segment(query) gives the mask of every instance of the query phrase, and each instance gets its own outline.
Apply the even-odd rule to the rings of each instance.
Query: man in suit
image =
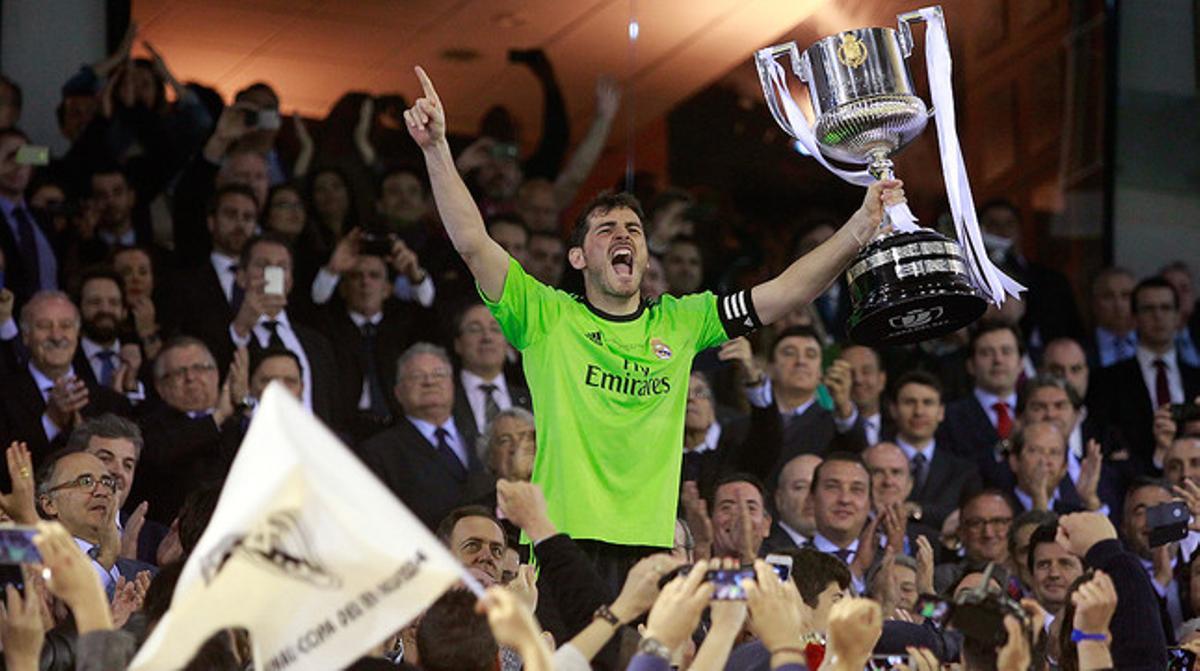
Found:
[[[1093,280],[1091,286],[1091,300],[1093,323],[1089,346],[1089,361],[1096,369],[1109,366],[1134,357],[1138,342],[1130,300],[1136,280],[1131,271],[1120,267],[1108,267],[1100,271]]]
[[[345,428],[358,440],[364,440],[387,426],[395,412],[389,390],[395,387],[395,363],[401,352],[415,340],[416,325],[430,322],[431,313],[410,302],[403,302],[393,298],[388,266],[382,257],[366,254],[357,254],[351,265],[341,276],[338,286],[339,300],[332,300],[324,306],[325,331],[338,356],[343,389],[356,397]]]
[[[778,461],[782,438],[782,418],[772,405],[752,406],[750,416],[723,423],[716,418],[716,406],[708,380],[702,373],[694,372],[690,376],[684,428],[684,450],[681,481],[696,481],[699,492],[706,496],[710,494],[715,483],[724,473],[745,472],[764,481]],[[722,358],[732,359],[748,370],[747,379],[755,379],[762,375],[754,361],[749,342],[744,338],[737,338],[722,346]]]
[[[929,373],[918,370],[903,375],[897,382],[891,413],[896,422],[895,446],[904,454],[907,466],[905,474],[910,475],[911,494],[906,493],[906,498],[914,504],[913,513],[918,519],[936,529],[940,529],[943,522],[956,508],[964,490],[978,487],[980,480],[977,467],[972,462],[955,455],[947,445],[940,445],[935,436],[945,416],[939,379]]]
[[[30,142],[25,133],[15,128],[0,129],[0,215],[4,220],[0,228],[0,248],[7,263],[4,285],[15,293],[15,303],[18,310],[38,291],[58,289],[59,267],[53,237],[34,217],[23,197],[32,175],[32,165],[17,162],[18,151]]]
[[[1178,298],[1173,287],[1161,278],[1155,277],[1141,281],[1131,293],[1131,306],[1136,325],[1138,344],[1135,356],[1102,370],[1091,390],[1092,399],[1089,405],[1099,416],[1106,417],[1121,432],[1144,473],[1161,466],[1162,454],[1157,453],[1153,434],[1154,412],[1165,405],[1191,402],[1200,392],[1200,370],[1186,365],[1180,359],[1174,343],[1179,326],[1179,311]]]
[[[1158,274],[1175,288],[1179,301],[1179,328],[1176,335],[1176,349],[1183,362],[1194,367],[1200,367],[1200,322],[1195,308],[1197,303],[1191,269],[1185,261],[1177,260],[1163,267]]]
[[[748,562],[759,556],[764,540],[769,536],[771,525],[771,516],[765,507],[765,489],[758,477],[745,473],[729,473],[717,480],[711,498],[709,513],[713,529],[712,557],[734,557]]]
[[[351,399],[342,391],[337,359],[327,338],[316,330],[294,321],[288,311],[289,297],[293,287],[293,256],[284,240],[269,234],[247,240],[240,256],[236,280],[245,297],[228,329],[225,352],[228,358],[236,348],[245,347],[250,350],[280,347],[292,351],[300,360],[303,379],[303,404],[329,426],[339,427],[347,415]],[[283,280],[281,287],[267,287],[267,274],[281,273]],[[223,359],[220,352],[214,352],[219,362]]]
[[[794,549],[806,546],[815,530],[815,524],[810,498],[812,480],[816,467],[823,461],[819,456],[802,454],[794,457],[785,463],[779,472],[773,497],[775,512],[770,534],[764,544],[769,552],[785,549]]]
[[[885,439],[890,439],[894,436],[895,426],[890,415],[884,412],[881,401],[884,390],[887,385],[887,375],[877,351],[869,347],[861,345],[852,345],[842,350],[840,357],[851,365],[852,381],[851,393],[853,401],[861,418],[866,444],[873,445]]]
[[[761,384],[746,387],[746,394],[752,405],[761,406],[774,402],[783,418],[784,428],[781,462],[799,454],[824,454],[832,448],[858,452],[866,446],[859,415],[850,399],[851,376],[850,366],[845,362],[836,362],[831,369],[836,379],[827,379],[835,401],[836,414],[818,404],[816,392],[822,381],[822,351],[820,337],[810,326],[793,326],[782,331],[771,348],[768,360],[768,373]]]
[[[496,319],[482,303],[474,302],[459,311],[455,319],[453,347],[461,365],[456,386],[455,417],[460,424],[470,424],[478,434],[499,411],[515,406],[531,409],[531,399],[528,389],[508,379],[504,371],[508,345]]]
[[[60,522],[91,561],[107,594],[113,594],[118,579],[122,577],[127,581],[133,581],[140,571],[154,569],[149,564],[120,556],[120,535],[115,524],[117,501],[117,481],[98,458],[86,452],[72,452],[60,451],[47,460],[39,470],[37,497],[39,507],[46,518]]]
[[[120,248],[138,246],[148,249],[154,249],[154,239],[148,207],[139,202],[138,194],[129,179],[125,169],[114,164],[97,167],[89,177],[90,197],[96,208],[98,219],[95,230],[88,239],[72,234],[70,239],[63,242],[64,254],[77,268],[87,268],[93,265],[106,262],[114,251]],[[156,256],[162,256],[156,248]]]
[[[914,556],[916,549],[915,540],[917,536],[924,535],[933,543],[940,535],[941,520],[927,519],[921,505],[912,500],[914,476],[909,459],[901,448],[893,443],[881,442],[864,450],[863,459],[872,478],[871,485],[872,503],[877,516],[884,515],[888,507],[899,511],[903,516],[906,537],[910,542],[905,552]]]
[[[116,523],[121,536],[120,557],[135,559],[152,564],[156,562],[157,549],[168,533],[168,527],[145,517],[145,503],[130,511],[126,507],[144,445],[141,429],[134,422],[109,413],[85,421],[73,431],[67,444],[67,450],[85,452],[96,457],[105,465],[117,484],[116,501],[118,512]]]
[[[825,553],[834,555],[849,566],[856,591],[865,593],[865,576],[868,570],[881,556],[878,535],[862,538],[871,508],[871,477],[860,456],[846,452],[831,452],[814,471],[811,497],[815,527],[814,534],[808,546]]]
[[[179,308],[171,311],[177,314],[180,332],[202,339],[217,357],[218,363],[226,367],[230,361],[221,352],[226,349],[228,324],[233,320],[243,300],[244,290],[237,282],[238,259],[247,241],[254,236],[259,210],[254,191],[241,184],[229,184],[218,189],[208,205],[207,227],[211,240],[211,251],[191,264],[186,263],[169,282],[166,294],[175,298]]]
[[[454,392],[453,370],[448,356],[442,348],[426,343],[416,343],[403,353],[397,364],[397,382],[394,393],[403,414],[392,427],[368,440],[358,450],[364,462],[414,513],[431,530],[453,509],[484,494],[491,485],[491,479],[473,449],[477,435],[473,426],[456,422],[452,415]]]
[[[127,400],[113,391],[89,381],[74,365],[80,330],[80,312],[65,294],[54,290],[36,293],[22,309],[20,321],[23,344],[29,353],[29,360],[24,369],[18,369],[0,388],[0,441],[7,443],[14,440],[26,441],[36,464],[48,455],[57,439],[62,438],[85,417],[110,412],[127,416],[131,410]]]
[[[1190,481],[1196,484],[1200,484],[1200,436],[1192,435],[1185,435],[1174,438],[1167,450],[1164,460],[1163,477],[1173,485],[1181,487],[1184,481]]]
[[[127,311],[125,305],[122,278],[114,271],[104,268],[94,268],[85,273],[80,286],[79,308],[82,324],[82,335],[76,357],[75,366],[85,377],[89,375],[95,383],[123,394],[135,406],[146,399],[146,390],[140,378],[148,367],[143,366],[140,346],[136,343],[122,343],[119,337],[121,325],[125,323]]]
[[[1132,483],[1126,495],[1123,518],[1120,531],[1126,548],[1137,555],[1150,580],[1157,597],[1163,630],[1169,643],[1175,642],[1175,632],[1184,620],[1184,614],[1188,600],[1187,582],[1184,576],[1190,558],[1182,553],[1182,547],[1185,543],[1195,548],[1193,537],[1155,547],[1150,546],[1150,530],[1146,513],[1148,509],[1175,500],[1169,484],[1161,480],[1142,477]]]
[[[963,557],[958,561],[940,564],[935,569],[934,584],[936,593],[942,593],[956,583],[967,573],[981,570],[989,562],[994,562],[1016,581],[1016,566],[1008,551],[1008,532],[1015,514],[1010,495],[1006,492],[993,488],[983,488],[972,492],[965,493],[959,507],[958,536],[962,543]]]
[[[1082,490],[1078,490],[1067,476],[1066,438],[1057,423],[1049,421],[1035,421],[1024,425],[1014,435],[1008,457],[1009,465],[1015,476],[1016,484],[1012,491],[1018,505],[1017,513],[1032,509],[1053,511],[1061,515],[1084,510],[1109,513],[1097,494],[1101,458],[1098,453],[1089,456],[1083,465],[1079,482]]]
[[[457,507],[448,513],[439,523],[436,532],[437,537],[476,579],[486,588],[502,583],[501,561],[507,547],[505,531],[501,523],[489,509],[475,505]]]
[[[214,357],[202,341],[188,336],[180,336],[168,342],[154,363],[155,384],[161,403],[140,420],[146,446],[142,454],[139,477],[133,483],[133,499],[148,501],[148,518],[170,525],[191,491],[222,480],[242,438],[241,402],[246,392],[246,358],[243,354],[231,368],[224,385],[219,384],[219,371]]]
[[[999,461],[994,450],[998,442],[1009,437],[1014,427],[1018,380],[1022,371],[1021,362],[1023,346],[1019,331],[1015,326],[999,321],[980,321],[972,333],[968,348],[967,369],[975,384],[971,394],[946,406],[945,421],[941,424],[937,435],[940,442],[963,457],[976,462],[985,478],[994,467],[991,462]]]

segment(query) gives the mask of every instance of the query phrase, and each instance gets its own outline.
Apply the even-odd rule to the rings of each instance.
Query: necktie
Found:
[[[465,480],[467,472],[465,468],[457,455],[450,446],[448,440],[449,433],[443,427],[438,427],[435,432],[436,442],[436,448],[440,456],[450,470],[455,479],[460,481]]]
[[[279,323],[274,320],[269,320],[264,322],[264,327],[268,330],[270,334],[267,346],[269,348],[287,349],[286,348],[278,332]]]
[[[100,359],[100,377],[99,381],[102,386],[107,388],[111,387],[116,368],[114,362],[117,354],[111,350],[106,349],[97,352],[95,356]]]
[[[997,402],[992,406],[996,413],[997,417],[996,431],[1001,439],[1007,439],[1011,433],[1012,427],[1012,420],[1007,403],[1001,402]]]
[[[363,372],[364,380],[368,387],[370,402],[370,413],[381,419],[386,419],[389,413],[378,371],[375,354],[377,337],[377,326],[367,321],[361,328],[361,339]]]
[[[832,553],[839,558],[842,562],[848,565],[850,563],[850,559],[853,553],[850,549],[846,548],[839,548]]]
[[[480,384],[478,388],[484,393],[485,424],[490,424],[500,410],[494,394],[498,388],[495,384],[484,384]]]
[[[238,266],[235,262],[228,265],[228,272],[235,277],[233,278],[230,303],[232,313],[236,315],[240,308],[244,300],[244,290],[238,283],[236,277],[236,273]]]
[[[918,492],[922,490],[925,484],[927,473],[927,465],[928,459],[923,453],[917,452],[912,459],[911,469],[914,485],[914,491]]]
[[[1161,359],[1156,359],[1153,363],[1156,370],[1155,383],[1155,408],[1171,403],[1170,391],[1166,369],[1166,363]]]
[[[32,286],[43,288],[41,284],[40,261],[36,235],[33,222],[27,210],[23,207],[18,207],[12,211],[16,222],[19,236],[18,247],[21,256],[28,268],[27,277],[32,280]]]

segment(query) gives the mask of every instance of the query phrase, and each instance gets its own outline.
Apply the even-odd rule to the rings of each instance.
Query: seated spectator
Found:
[[[887,384],[887,375],[878,352],[872,348],[860,345],[852,345],[841,350],[840,358],[846,360],[851,366],[852,378],[851,397],[862,420],[866,445],[874,445],[882,440],[894,438],[895,426],[892,416],[883,406],[882,397]]]
[[[895,420],[895,443],[903,453],[912,484],[911,493],[906,498],[916,504],[920,520],[939,529],[946,518],[953,512],[964,490],[973,489],[979,487],[979,476],[975,464],[954,454],[952,446],[938,443],[937,434],[945,416],[945,407],[942,400],[940,382],[932,375],[919,370],[901,376],[896,382],[894,400],[891,404],[891,413]]]
[[[944,421],[939,428],[939,440],[961,456],[976,462],[982,473],[990,472],[988,462],[1000,462],[994,448],[1000,440],[1009,438],[1014,426],[1018,379],[1022,372],[1021,363],[1024,347],[1021,336],[1015,326],[996,321],[982,321],[976,324],[968,346],[967,370],[973,380],[974,388],[971,394],[948,405]]]
[[[147,364],[159,355],[164,337],[174,329],[175,320],[171,311],[160,309],[161,301],[165,303],[162,288],[156,284],[155,266],[148,251],[140,247],[128,247],[115,250],[110,259],[111,265],[123,281],[125,304],[129,317],[123,326],[125,331],[136,335],[142,347],[144,360]]]
[[[452,510],[437,526],[436,535],[462,563],[469,573],[486,587],[501,583],[501,565],[506,548],[505,533],[500,523],[490,511],[479,506],[464,506]]]
[[[264,350],[256,350],[249,358],[249,397],[256,404],[260,400],[268,385],[274,381],[280,382],[289,393],[298,401],[303,402],[303,374],[299,358],[290,350],[282,348],[268,348]]]
[[[122,577],[129,581],[136,579],[138,573],[152,568],[149,564],[119,556],[121,544],[120,535],[115,523],[117,504],[117,481],[98,458],[85,452],[71,452],[61,451],[46,458],[39,471],[37,479],[38,504],[45,518],[60,522],[74,538],[76,543],[89,557],[107,593],[111,595],[115,589],[118,578]]]
[[[514,407],[531,408],[532,403],[529,391],[524,385],[510,379],[504,370],[509,346],[494,316],[482,303],[474,302],[461,309],[455,321],[454,351],[460,362],[455,401],[455,420],[460,424],[469,426],[479,434],[499,411]]]
[[[999,490],[987,488],[965,494],[959,508],[958,536],[962,546],[962,557],[958,562],[940,564],[935,568],[934,585],[938,593],[946,593],[950,586],[956,584],[965,574],[975,571],[980,571],[990,562],[994,562],[1003,570],[1004,584],[1019,594],[1019,586],[1016,582],[1015,560],[1008,553],[1007,535],[1014,516],[1014,508],[1007,494]]]
[[[678,297],[697,292],[701,289],[704,278],[704,262],[701,248],[695,239],[687,237],[676,237],[669,243],[663,258],[663,264],[667,286],[667,293]]]
[[[1030,538],[1028,552],[1024,562],[1032,578],[1033,593],[1041,607],[1052,617],[1060,616],[1066,603],[1068,588],[1083,575],[1082,559],[1072,554],[1056,541],[1058,526],[1054,524],[1037,527]]]
[[[833,555],[849,566],[854,578],[856,591],[863,592],[863,580],[867,570],[880,558],[880,540],[875,534],[874,524],[869,525],[871,478],[861,458],[852,453],[832,452],[814,470],[812,486],[812,505],[815,524],[814,534],[808,547]]]
[[[713,490],[710,514],[713,528],[713,545],[712,556],[717,557],[739,557],[743,562],[748,562],[759,556],[763,541],[770,534],[771,516],[765,509],[765,488],[755,476],[749,474],[733,473],[720,477]]]
[[[889,508],[900,513],[906,529],[905,540],[907,549],[915,550],[914,542],[917,536],[923,535],[932,540],[939,537],[940,521],[936,527],[928,524],[921,505],[910,500],[913,487],[913,473],[902,449],[893,443],[883,442],[868,448],[863,453],[863,460],[871,476],[871,492],[873,508],[877,516],[884,515]]]
[[[1164,461],[1163,476],[1173,485],[1179,486],[1186,480],[1200,485],[1200,436],[1189,436],[1185,435],[1174,439],[1167,451]]]
[[[1179,328],[1176,335],[1176,350],[1184,364],[1194,367],[1200,367],[1200,322],[1196,309],[1197,301],[1191,269],[1185,261],[1177,260],[1166,265],[1159,272],[1159,276],[1171,284],[1179,298]]]
[[[359,447],[359,455],[367,465],[426,526],[432,529],[453,509],[484,494],[491,485],[491,480],[475,452],[476,434],[472,428],[454,421],[452,411],[455,388],[450,359],[444,349],[425,343],[416,343],[403,353],[397,362],[397,382],[394,393],[402,414],[392,427],[369,439]]]
[[[566,267],[566,246],[558,232],[533,231],[530,235],[528,246],[527,271],[535,278],[550,287],[559,287]]]
[[[0,181],[0,212],[5,220],[3,232],[0,236],[0,250],[7,261],[4,285],[15,294],[15,308],[19,310],[39,291],[59,289],[59,261],[51,237],[43,225],[35,220],[23,196],[32,176],[32,166],[17,163],[15,159],[17,152],[30,142],[28,136],[22,131],[14,127],[0,129],[0,172],[6,177]]]
[[[28,364],[10,376],[0,392],[0,442],[23,441],[29,445],[35,464],[52,451],[52,445],[59,444],[83,418],[110,412],[128,416],[130,407],[126,398],[90,380],[90,371],[76,370],[75,364],[81,325],[80,312],[66,295],[59,292],[40,292],[32,297],[21,310],[20,327],[22,342],[28,353]]]
[[[764,544],[768,552],[804,547],[810,540],[815,530],[810,494],[814,471],[823,459],[815,455],[802,455],[794,457],[785,463],[779,472],[773,499],[775,512],[771,532]]]
[[[1080,479],[1084,491],[1078,491],[1067,476],[1066,438],[1055,422],[1043,421],[1025,425],[1014,434],[1009,453],[1009,464],[1015,475],[1016,483],[1013,493],[1020,512],[1031,509],[1052,510],[1060,515],[1085,510],[1107,512],[1096,493],[1101,467],[1098,451],[1089,456]]]
[[[142,352],[136,343],[122,343],[120,337],[127,314],[121,277],[113,271],[105,269],[95,269],[86,273],[81,283],[79,306],[82,334],[75,362],[83,376],[91,376],[91,383],[108,388],[124,395],[134,405],[146,399],[146,390],[141,378],[145,375],[149,380],[149,366],[142,366]]]
[[[206,484],[222,480],[242,438],[241,415],[238,408],[247,391],[246,371],[247,361],[240,354],[231,366],[225,384],[219,387],[219,371],[215,360],[203,342],[194,338],[182,336],[167,343],[154,365],[155,386],[162,403],[141,419],[141,425],[146,444],[141,463],[141,476],[135,481],[133,497],[149,502],[148,517],[163,524],[171,523],[188,493]]]
[[[1096,368],[1103,368],[1134,357],[1138,343],[1130,299],[1137,280],[1130,270],[1119,267],[1109,267],[1101,270],[1091,281],[1091,312],[1094,324],[1089,343],[1089,363]]]

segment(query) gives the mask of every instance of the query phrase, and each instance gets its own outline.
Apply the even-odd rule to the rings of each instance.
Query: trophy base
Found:
[[[875,241],[862,250],[847,274],[852,304],[847,330],[850,340],[858,344],[873,346],[886,346],[910,344],[939,337],[965,327],[983,315],[987,303],[970,279],[958,244],[930,229],[912,233],[893,233]]]

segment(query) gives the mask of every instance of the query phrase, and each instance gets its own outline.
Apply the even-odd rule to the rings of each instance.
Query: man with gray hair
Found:
[[[393,426],[369,439],[358,448],[363,461],[430,530],[435,529],[443,517],[455,508],[477,498],[488,490],[492,481],[474,450],[477,434],[472,427],[455,421],[452,414],[455,391],[453,368],[445,349],[428,343],[418,342],[409,347],[398,359],[396,383],[393,392],[402,414]]]
[[[42,291],[33,295],[20,312],[20,328],[22,340],[29,354],[27,365],[6,379],[5,384],[0,386],[0,443],[7,444],[14,440],[27,442],[36,466],[57,445],[61,445],[67,433],[85,417],[108,412],[127,414],[131,411],[128,401],[119,394],[86,380],[89,376],[77,376],[73,363],[78,346],[81,323],[79,311],[66,294],[56,291]]]
[[[515,406],[498,412],[486,427],[479,441],[481,457],[485,465],[498,480],[530,481],[536,449],[535,421],[533,414],[524,408]]]

